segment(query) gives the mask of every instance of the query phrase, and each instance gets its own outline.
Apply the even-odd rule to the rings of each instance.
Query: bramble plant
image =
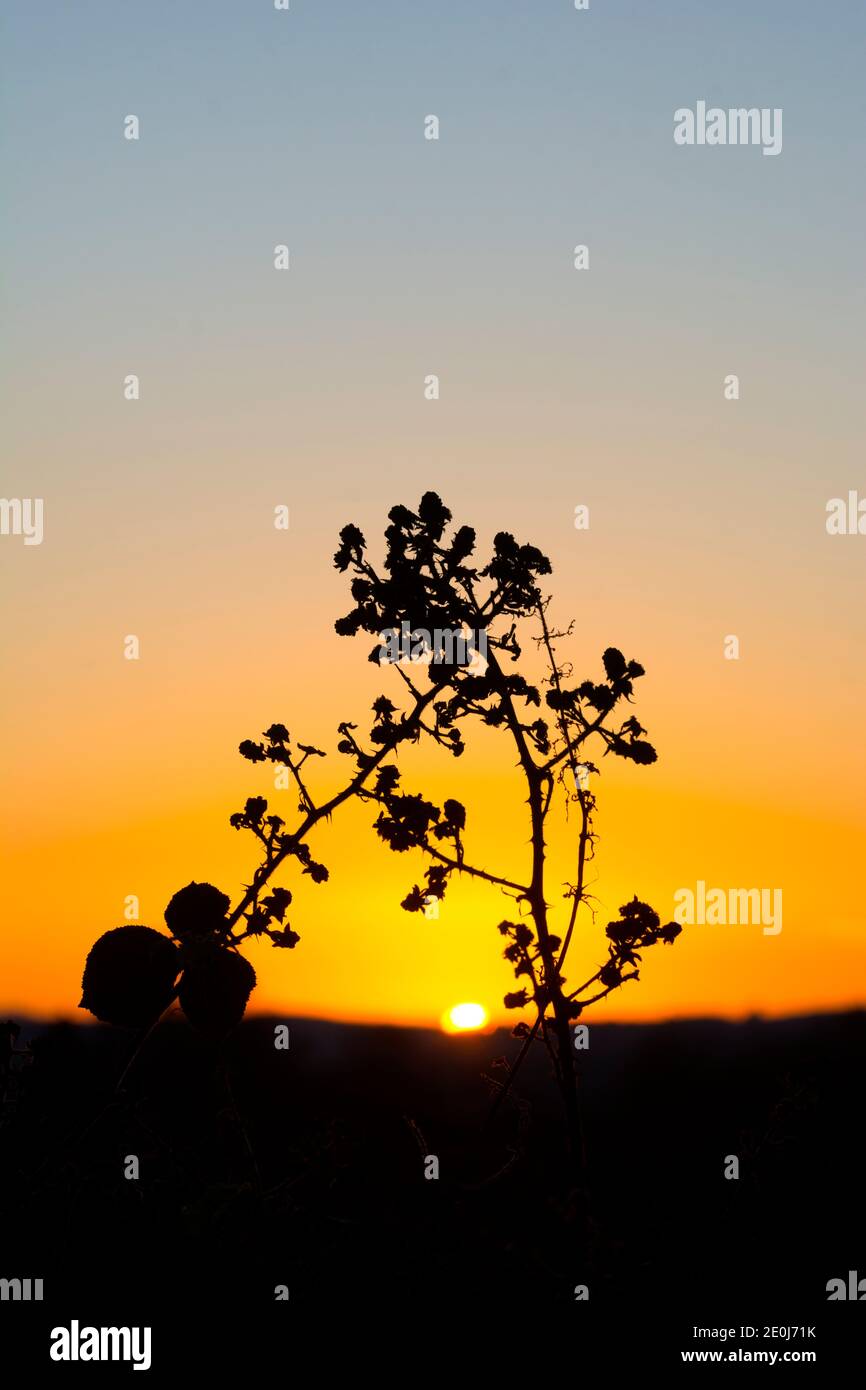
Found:
[[[288,888],[268,886],[287,861],[318,884],[328,880],[327,868],[314,859],[307,840],[316,826],[353,797],[377,807],[374,830],[395,853],[419,849],[428,859],[422,886],[415,882],[400,904],[409,912],[420,912],[431,899],[442,900],[454,873],[485,881],[513,898],[513,914],[498,925],[518,986],[503,999],[507,1008],[532,1010],[533,1022],[519,1021],[514,1031],[525,1043],[497,1100],[502,1099],[534,1038],[546,1045],[562,1099],[572,1151],[578,1158],[582,1148],[571,1027],[584,1009],[638,976],[643,952],[661,941],[670,945],[682,929],[634,897],[606,927],[607,960],[577,989],[566,983],[564,967],[581,905],[590,906],[586,872],[593,855],[595,796],[587,781],[599,768],[585,757],[588,745],[645,767],[657,759],[636,716],[617,717],[645,669],[612,646],[602,653],[603,679],[573,683],[572,667],[558,658],[556,647],[574,631],[552,629],[541,583],[552,571],[544,553],[502,531],[495,536],[492,557],[482,569],[471,563],[477,536],[467,525],[447,533],[452,515],[435,493],[427,492],[414,512],[400,505],[390,511],[384,565],[378,571],[368,557],[366,539],[355,525],[344,526],[333,563],[341,573],[351,572],[352,610],[335,624],[338,635],[375,635],[370,661],[391,666],[403,684],[404,709],[383,694],[375,700],[366,738],[353,722],[340,723],[337,750],[353,767],[340,792],[319,802],[310,790],[308,766],[326,753],[311,745],[293,742],[285,725],[273,723],[258,740],[244,740],[238,751],[251,762],[286,767],[298,790],[298,821],[289,829],[260,796],[252,796],[230,822],[259,840],[262,858],[236,907],[212,885],[191,883],[173,896],[165,915],[170,937],[144,926],[121,927],[102,936],[91,950],[84,973],[82,1005],[107,1022],[146,1027],[176,999],[194,1025],[217,1037],[241,1020],[256,976],[238,948],[247,938],[267,936],[275,947],[293,949],[300,937],[284,919],[293,898]],[[395,757],[401,746],[428,738],[456,758],[464,752],[464,731],[473,719],[511,739],[527,791],[530,837],[529,862],[521,880],[470,863],[465,852],[466,810],[460,800],[446,799],[441,807],[405,787]],[[576,815],[573,825],[575,877],[566,887],[567,919],[561,936],[550,928],[545,831],[557,791]],[[410,663],[411,674],[385,656],[387,636],[408,631],[438,635],[424,662]],[[465,663],[441,635],[468,631],[486,634],[485,660]],[[540,685],[531,683],[519,668],[526,624],[546,670]]]

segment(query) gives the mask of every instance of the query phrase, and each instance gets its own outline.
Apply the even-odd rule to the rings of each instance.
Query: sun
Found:
[[[446,1011],[442,1018],[442,1028],[449,1033],[454,1033],[472,1031],[482,1029],[488,1021],[488,1014],[486,1009],[480,1004],[472,1002],[463,1002],[454,1005]]]

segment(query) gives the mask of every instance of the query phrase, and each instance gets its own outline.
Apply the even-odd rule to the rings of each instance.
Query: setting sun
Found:
[[[453,1006],[443,1015],[442,1025],[444,1030],[451,1033],[477,1030],[483,1028],[488,1019],[488,1014],[486,1009],[478,1003],[464,1002]]]

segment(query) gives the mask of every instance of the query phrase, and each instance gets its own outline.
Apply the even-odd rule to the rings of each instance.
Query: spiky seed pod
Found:
[[[256,975],[252,966],[241,954],[215,944],[198,949],[187,963],[178,990],[179,1001],[191,1025],[211,1037],[222,1037],[238,1024],[242,1018],[250,995],[256,983]]]
[[[143,925],[129,925],[108,931],[95,942],[88,955],[82,981],[82,998],[78,1007],[87,1009],[103,1022],[129,1027],[142,1027],[153,1021],[169,1005],[180,966],[180,953],[174,942],[160,932]]]
[[[165,911],[165,921],[172,935],[179,941],[202,940],[214,935],[223,927],[230,902],[227,896],[211,884],[192,882],[174,894]]]

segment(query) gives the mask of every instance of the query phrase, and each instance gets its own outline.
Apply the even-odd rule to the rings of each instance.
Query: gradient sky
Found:
[[[249,794],[268,794],[267,776],[236,756],[237,743],[280,719],[300,738],[334,750],[336,722],[362,718],[384,682],[365,661],[367,646],[332,634],[348,588],[330,564],[339,528],[351,519],[377,539],[389,507],[434,487],[486,546],[497,529],[511,529],[552,556],[554,614],[577,621],[572,653],[579,675],[597,675],[601,650],[612,642],[647,666],[636,709],[661,754],[654,769],[606,765],[599,785],[598,924],[585,923],[575,949],[574,979],[603,960],[603,925],[635,891],[667,917],[682,886],[782,887],[786,921],[778,938],[752,926],[692,928],[595,1017],[801,1011],[863,1002],[865,538],[827,536],[825,502],[866,486],[862,455],[865,9],[858,3],[603,3],[578,14],[567,0],[332,3],[295,0],[286,15],[263,0],[94,0],[74,6],[10,1],[2,34],[4,495],[45,498],[45,543],[2,537],[3,845],[0,1007],[48,1015],[75,1009],[84,954],[96,935],[121,922],[125,895],[139,894],[142,921],[158,927],[167,898],[190,879],[210,879],[235,898],[256,860],[227,820]],[[314,842],[333,873],[329,886],[300,892],[291,918],[303,941],[293,953],[254,948],[258,1007],[334,1017],[433,1022],[458,999],[479,1000],[495,1013],[511,979],[494,926],[508,906],[492,889],[453,887],[438,923],[403,914],[398,902],[423,867],[374,843],[368,810],[351,809]],[[507,870],[527,851],[510,749],[485,738],[457,764],[430,750],[407,762],[407,784],[467,803],[471,857]],[[784,151],[674,146],[673,111],[698,102],[784,109]],[[290,245],[292,270],[273,270],[274,244]],[[574,244],[589,244],[590,271],[572,269]],[[122,659],[126,633],[140,636],[141,661]],[[725,374],[740,375],[741,400],[723,400]],[[126,374],[141,376],[141,400],[123,400]],[[288,534],[271,525],[277,503],[292,509]],[[441,400],[424,401],[423,378],[440,375]],[[590,506],[590,531],[573,530],[575,504]],[[722,659],[727,633],[740,637],[740,662]],[[427,113],[441,119],[439,142],[422,138]],[[127,113],[141,120],[138,143],[122,138]],[[291,793],[271,793],[272,810],[290,813]]]

